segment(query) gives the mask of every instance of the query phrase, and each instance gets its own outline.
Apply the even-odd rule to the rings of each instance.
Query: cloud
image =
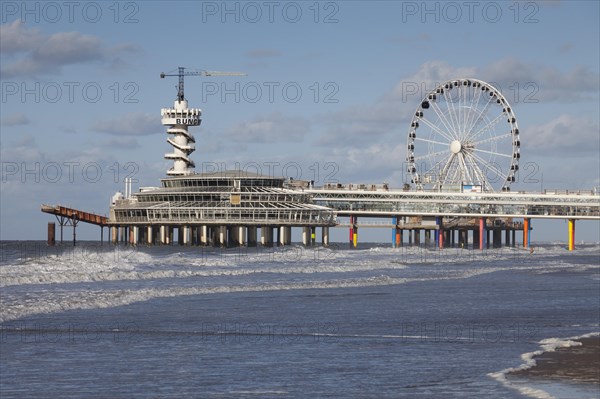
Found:
[[[300,142],[310,129],[309,123],[306,119],[299,117],[285,116],[278,112],[274,112],[266,116],[259,116],[250,121],[237,124],[225,131],[224,136],[238,143],[270,143],[293,142]]]
[[[9,24],[0,25],[0,54],[11,61],[3,66],[1,71],[3,78],[24,77],[34,77],[51,74],[59,74],[64,66],[83,63],[96,62],[103,62],[113,65],[121,63],[120,55],[138,51],[135,46],[127,44],[121,44],[113,48],[108,48],[98,37],[91,35],[85,35],[78,32],[59,32],[48,35],[43,34],[36,28],[27,29],[21,20],[16,20]]]
[[[412,74],[405,77],[373,103],[350,106],[320,117],[325,123],[327,127],[316,141],[315,145],[349,147],[358,144],[368,143],[372,139],[382,140],[384,139],[405,141],[409,122],[417,106],[427,93],[433,90],[440,84],[456,78],[473,77],[492,83],[501,91],[510,103],[521,102],[579,101],[598,97],[599,76],[583,66],[578,66],[569,71],[561,72],[554,68],[541,65],[524,63],[513,58],[503,58],[482,67],[468,66],[454,66],[444,61],[436,60],[425,62]]]
[[[482,67],[455,67],[444,61],[435,60],[424,63],[414,74],[408,76],[398,83],[391,94],[391,98],[402,96],[406,101],[409,96],[411,101],[416,104],[430,91],[440,84],[452,79],[470,77],[479,79],[494,85],[502,92],[509,102],[532,102],[565,101],[570,102],[597,98],[598,89],[600,82],[598,74],[591,71],[586,66],[576,66],[571,71],[561,72],[555,68],[542,65],[526,63],[511,57],[507,57],[493,62]]]
[[[247,52],[245,53],[246,57],[253,58],[268,58],[281,56],[283,54],[279,51],[274,49],[258,48],[260,49],[254,49]]]
[[[549,155],[562,155],[569,154],[570,158],[576,155],[579,157],[590,156],[590,155],[597,159],[600,152],[600,139],[599,135],[600,127],[597,121],[593,121],[585,118],[580,118],[567,114],[562,114],[546,123],[541,125],[526,127],[521,131],[522,143],[525,152],[528,148],[538,154]]]
[[[17,113],[9,115],[2,119],[1,124],[2,126],[13,127],[11,126],[26,125],[30,123],[30,122],[29,118],[24,114],[22,113]]]
[[[163,128],[159,120],[153,115],[146,113],[128,113],[120,116],[114,119],[97,121],[91,125],[91,129],[98,132],[103,133],[122,136],[142,136],[156,134],[163,132]]]

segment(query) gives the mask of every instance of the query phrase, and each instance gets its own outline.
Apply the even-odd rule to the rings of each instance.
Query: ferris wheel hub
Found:
[[[453,140],[450,145],[450,149],[453,154],[457,154],[461,151],[462,147],[461,142],[457,140]]]

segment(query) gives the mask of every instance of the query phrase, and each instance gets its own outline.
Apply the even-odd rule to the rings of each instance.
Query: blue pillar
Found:
[[[392,225],[393,223],[392,232],[392,248],[396,248],[396,232],[397,222],[397,218],[398,217],[394,216],[392,218]]]
[[[436,216],[436,224],[438,227],[439,228],[435,230],[435,240],[436,248],[439,248],[440,234],[441,224],[442,218],[438,216],[437,218]]]

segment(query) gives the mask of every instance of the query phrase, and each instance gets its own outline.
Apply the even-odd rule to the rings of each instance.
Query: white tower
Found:
[[[162,124],[166,126],[171,126],[167,130],[168,135],[174,135],[166,140],[174,147],[173,152],[165,154],[165,159],[172,159],[174,163],[173,167],[167,171],[167,175],[174,176],[182,176],[192,174],[195,163],[188,157],[195,149],[194,145],[195,141],[194,137],[188,131],[188,126],[199,126],[201,122],[201,110],[197,108],[189,109],[187,100],[184,95],[184,76],[245,76],[245,73],[233,72],[209,71],[185,71],[185,67],[178,67],[178,72],[175,74],[162,72],[159,77],[164,78],[168,76],[177,76],[179,80],[177,99],[174,104],[174,108],[164,108],[161,110]]]
[[[188,126],[199,126],[201,122],[201,109],[195,108],[188,108],[188,102],[184,99],[179,99],[174,102],[174,107],[161,109],[162,124],[166,126],[171,126],[167,129],[167,133],[170,137],[166,141],[173,146],[173,152],[165,154],[165,159],[169,159],[174,161],[174,166],[167,171],[167,175],[174,176],[180,176],[192,174],[195,163],[188,157],[195,149],[195,140],[192,134],[188,130]]]

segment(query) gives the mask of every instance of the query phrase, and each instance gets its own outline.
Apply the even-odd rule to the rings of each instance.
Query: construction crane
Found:
[[[179,101],[184,101],[184,76],[245,76],[248,74],[237,72],[209,71],[185,71],[186,67],[178,67],[178,73],[166,73],[162,72],[160,75],[161,78],[172,76],[177,76],[179,79],[177,99]]]

